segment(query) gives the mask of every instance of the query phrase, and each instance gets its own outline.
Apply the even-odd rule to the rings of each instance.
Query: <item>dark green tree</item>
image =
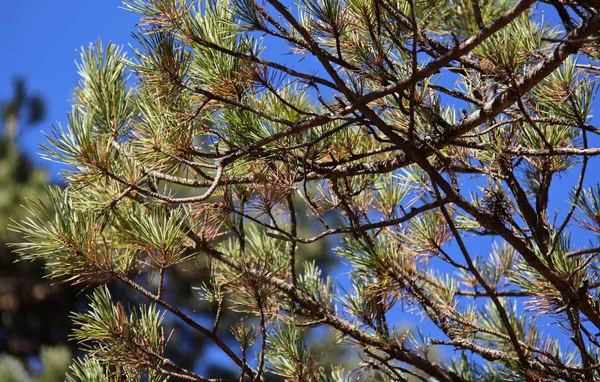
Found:
[[[25,79],[21,78],[16,78],[13,83],[13,94],[11,99],[0,103],[1,116],[0,145],[0,195],[0,216],[5,217],[12,217],[19,220],[25,217],[24,211],[20,206],[26,196],[30,196],[37,191],[44,193],[43,188],[47,181],[46,173],[41,169],[35,168],[29,159],[21,153],[17,145],[20,128],[41,122],[45,115],[45,104],[40,95],[28,95]],[[7,228],[10,221],[8,218],[1,218],[0,223],[0,240],[6,243],[10,234]]]
[[[394,1],[390,0],[302,0],[296,3],[246,0],[128,0],[124,7],[141,15],[132,58],[115,45],[97,43],[81,51],[80,80],[67,126],[54,128],[44,154],[69,166],[63,175],[68,187],[48,189],[48,202],[31,202],[31,217],[14,226],[28,241],[19,245],[23,260],[43,259],[51,278],[94,288],[88,312],[74,314],[74,337],[89,354],[72,364],[70,380],[208,380],[217,374],[183,365],[169,353],[180,345],[171,341],[184,325],[209,341],[235,372],[221,380],[271,380],[276,375],[295,381],[389,380],[486,381],[600,381],[600,316],[597,275],[600,225],[600,185],[592,170],[600,129],[590,123],[599,70],[600,13],[597,3],[523,0]],[[183,304],[172,290],[178,270],[186,270],[197,297]],[[119,302],[103,285],[111,282],[123,284],[146,300],[136,306]],[[326,328],[336,333],[330,344],[356,356],[326,358],[317,341]],[[316,262],[332,252],[348,267],[325,269]],[[570,191],[569,200],[556,200],[559,177]],[[408,331],[402,317],[417,316],[423,324]],[[299,222],[309,216],[315,226],[301,231]],[[330,237],[334,244],[308,249]],[[234,312],[226,323],[222,312]]]
[[[24,381],[53,382],[62,381],[71,361],[71,349],[65,345],[72,326],[67,316],[74,309],[77,290],[64,285],[51,285],[50,281],[42,279],[45,273],[41,263],[23,263],[15,264],[16,254],[8,244],[19,240],[21,236],[7,229],[11,219],[19,220],[25,218],[26,214],[22,207],[25,203],[25,198],[45,195],[44,189],[47,183],[47,175],[45,170],[34,165],[31,161],[19,148],[17,143],[20,128],[32,126],[42,121],[45,115],[45,103],[40,96],[28,94],[25,79],[19,78],[14,81],[12,99],[0,103],[0,107],[2,111],[0,129],[0,382]],[[42,373],[32,373],[27,361],[31,357],[38,357],[42,368]]]
[[[20,128],[24,125],[26,126],[36,124],[43,120],[46,112],[46,105],[44,100],[40,95],[34,94],[28,94],[25,78],[18,77],[13,80],[13,97],[8,101],[3,103],[0,109],[2,114],[3,128],[4,135],[10,140],[15,142],[20,134]]]

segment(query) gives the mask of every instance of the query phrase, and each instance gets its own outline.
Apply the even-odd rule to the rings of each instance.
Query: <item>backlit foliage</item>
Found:
[[[295,3],[276,0],[126,0],[124,8],[141,16],[130,51],[99,41],[82,50],[78,84],[67,125],[55,127],[44,150],[47,157],[67,165],[65,189],[49,188],[48,203],[31,202],[31,217],[14,225],[29,240],[20,247],[23,260],[45,259],[51,278],[96,287],[87,312],[74,314],[75,338],[89,353],[72,365],[70,380],[207,380],[203,370],[186,370],[167,357],[170,335],[162,320],[166,313],[204,335],[235,367],[235,380],[270,380],[277,375],[292,381],[391,380],[486,381],[600,381],[600,316],[598,264],[600,221],[600,195],[595,160],[600,129],[593,125],[592,115],[599,71],[600,8],[592,1],[478,0],[301,0]],[[168,269],[175,266],[192,268],[200,263],[210,268],[210,279],[197,281],[196,296],[218,306],[212,329],[193,319],[194,306],[173,306],[169,301]],[[332,251],[341,265],[326,271],[315,261],[303,261],[298,250],[331,237]],[[126,306],[114,300],[102,284],[122,282],[147,298],[150,305]],[[316,349],[316,337],[348,350],[345,358],[331,360]],[[238,313],[239,322],[226,330],[227,340],[218,327],[223,308]],[[308,216],[312,222],[310,233],[299,229],[299,218]],[[155,285],[138,282],[145,273],[157,275]],[[327,327],[335,333],[335,339],[322,334]],[[417,326],[405,325],[408,316]]]

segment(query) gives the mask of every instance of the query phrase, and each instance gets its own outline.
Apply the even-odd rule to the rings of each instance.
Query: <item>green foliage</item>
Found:
[[[77,327],[73,334],[73,338],[83,344],[88,351],[94,355],[94,359],[99,360],[108,367],[122,367],[128,375],[142,375],[156,367],[160,367],[164,362],[163,354],[166,342],[161,326],[164,314],[159,313],[155,306],[148,306],[142,305],[128,315],[123,305],[112,303],[109,291],[105,288],[98,288],[90,298],[90,309],[87,313],[73,315],[73,321]],[[80,375],[88,377],[88,371],[95,374],[100,371],[95,365],[95,360],[81,361],[72,371],[78,370]]]
[[[55,127],[44,150],[48,158],[67,164],[66,190],[48,189],[48,202],[31,202],[31,217],[13,225],[28,240],[19,246],[22,260],[45,259],[50,279],[96,287],[88,312],[75,314],[75,335],[89,354],[71,367],[72,380],[180,378],[204,382],[211,370],[186,370],[170,358],[163,327],[184,325],[202,336],[233,364],[232,380],[269,380],[278,376],[290,381],[405,380],[593,380],[598,377],[598,343],[595,334],[600,327],[597,274],[599,192],[588,186],[599,130],[590,122],[599,72],[594,51],[600,25],[596,5],[552,3],[561,21],[542,18],[533,1],[417,1],[326,0],[297,2],[130,0],[123,7],[141,16],[131,58],[115,45],[98,43],[82,50],[81,77],[67,126]],[[152,302],[151,306],[127,307],[113,302],[104,284],[118,281]],[[197,298],[178,305],[174,296],[182,292],[172,281],[185,272],[198,292]],[[554,192],[558,176],[573,183],[570,201],[561,205]],[[407,328],[406,319],[422,321],[417,329]],[[328,267],[327,255],[340,260],[338,267]]]
[[[55,382],[64,381],[65,377],[70,378],[67,374],[72,357],[71,352],[64,344],[63,346],[41,347],[39,355],[41,366],[41,373],[33,373],[28,370],[18,358],[6,354],[0,355],[0,381],[7,382],[34,382]]]
[[[18,77],[13,80],[13,89],[14,93],[12,98],[7,102],[2,102],[0,109],[0,113],[2,120],[3,132],[6,137],[14,143],[17,139],[20,133],[21,124],[23,121],[26,126],[38,123],[45,118],[46,108],[45,102],[42,96],[35,94],[32,95],[28,93],[25,79]],[[27,115],[23,116],[24,112]]]
[[[35,194],[43,193],[43,188],[47,181],[47,175],[45,171],[38,168],[34,168],[30,160],[20,153],[16,145],[5,137],[0,137],[0,215],[7,218],[0,219],[0,240],[7,241],[12,236],[8,229],[10,221],[7,217],[11,217],[16,220],[20,220],[26,217],[25,211],[21,207],[24,201],[24,197],[29,197]]]
[[[0,358],[0,381],[19,381],[28,382],[33,380],[25,368],[20,362],[17,358],[10,356],[6,355],[2,355]]]
[[[596,184],[596,186],[583,190],[581,197],[575,198],[574,202],[582,216],[577,221],[586,229],[596,233],[600,233],[600,184]]]
[[[309,350],[302,338],[302,334],[297,327],[283,321],[274,328],[267,341],[267,349],[266,356],[270,366],[271,371],[275,374],[290,378],[297,378],[301,380],[313,381],[317,381],[320,375],[323,371],[317,359]]]
[[[36,378],[36,382],[53,382],[64,381],[66,375],[70,364],[72,355],[70,350],[65,346],[59,346],[55,347],[42,347],[40,351],[40,360],[43,373]]]
[[[83,359],[77,359],[71,366],[69,375],[67,377],[66,381],[71,382],[93,382],[97,381],[116,382],[121,381],[125,379],[129,381],[140,382],[157,382],[168,380],[152,370],[145,374],[141,374],[134,369],[130,368],[121,368],[110,365],[100,363],[97,358],[89,356]]]

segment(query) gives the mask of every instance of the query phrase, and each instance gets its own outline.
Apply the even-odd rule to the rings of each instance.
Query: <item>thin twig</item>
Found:
[[[162,306],[179,318],[188,325],[209,339],[216,345],[231,359],[249,375],[254,376],[255,374],[252,369],[239,358],[222,340],[207,329],[193,320],[188,316],[165,300],[150,292],[126,276],[114,270],[113,275],[118,279],[158,304]]]

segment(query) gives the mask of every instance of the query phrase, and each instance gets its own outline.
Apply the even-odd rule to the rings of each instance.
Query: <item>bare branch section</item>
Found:
[[[175,339],[193,333],[229,359],[235,380],[268,381],[277,375],[292,381],[399,380],[471,381],[475,380],[600,381],[600,304],[599,287],[600,184],[595,173],[599,129],[592,117],[598,85],[600,12],[592,2],[553,2],[562,23],[543,21],[536,0],[454,1],[325,0],[292,2],[241,0],[182,1],[128,0],[124,7],[142,17],[132,59],[114,45],[90,47],[82,52],[81,75],[67,129],[55,128],[45,154],[70,166],[65,173],[66,188],[49,190],[50,205],[31,204],[32,217],[14,226],[27,238],[21,245],[22,260],[45,259],[51,278],[94,286],[115,281],[135,290],[152,305],[127,310],[100,287],[94,292],[89,313],[76,314],[76,335],[90,354],[71,369],[80,377],[86,370],[138,378],[208,380],[164,354],[178,343],[164,338],[163,331],[178,322]],[[179,299],[182,288],[193,289],[200,300]],[[421,324],[408,328],[402,320],[408,315]],[[210,330],[198,322],[212,322]]]

